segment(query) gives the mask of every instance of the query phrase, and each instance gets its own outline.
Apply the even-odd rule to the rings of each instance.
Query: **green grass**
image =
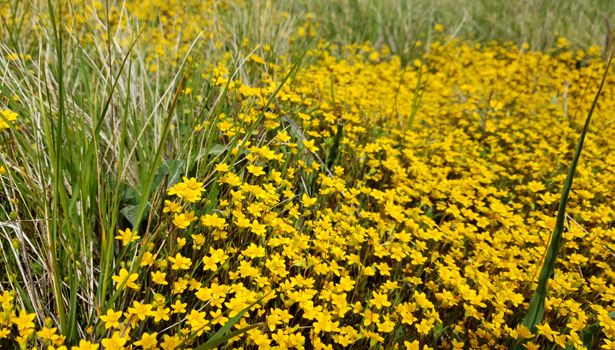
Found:
[[[377,0],[299,1],[293,0],[288,2],[274,1],[268,8],[265,1],[250,1],[250,9],[233,7],[237,12],[230,12],[233,24],[242,21],[234,28],[238,34],[250,37],[253,42],[276,43],[273,29],[267,15],[273,9],[274,13],[287,12],[295,27],[304,26],[308,21],[318,34],[319,39],[324,39],[335,45],[358,44],[368,41],[377,46],[388,45],[393,53],[400,55],[411,50],[417,33],[425,44],[430,41],[426,30],[436,24],[443,24],[444,33],[452,37],[484,43],[494,40],[501,42],[511,41],[519,45],[527,42],[533,50],[545,50],[554,46],[557,41],[556,33],[567,38],[574,46],[583,48],[595,44],[605,49],[607,33],[611,39],[615,24],[606,24],[615,20],[615,5],[612,1],[596,0],[585,1],[515,0],[472,1],[466,0],[391,0],[381,1]],[[278,45],[279,53],[286,54],[286,49]],[[306,20],[308,14],[313,16]]]
[[[243,60],[256,44],[271,45],[270,61],[290,68],[310,46],[327,45],[338,48],[341,56],[348,45],[370,42],[377,47],[388,46],[393,54],[406,58],[420,55],[434,38],[434,26],[441,23],[447,36],[484,43],[494,40],[530,44],[531,49],[542,50],[555,46],[557,32],[577,47],[596,45],[606,49],[610,29],[602,14],[615,14],[615,1],[422,1],[380,0],[292,1],[248,1],[249,7],[231,0],[214,18],[213,28],[220,27],[228,36],[219,43],[198,40],[187,44],[188,52],[171,46],[154,73],[143,67],[148,60],[148,37],[138,37],[137,27],[81,27],[68,34],[73,24],[54,17],[55,11],[48,11],[47,4],[12,0],[3,14],[0,66],[5,67],[0,88],[3,96],[18,95],[21,103],[8,98],[8,105],[31,126],[26,134],[13,129],[14,140],[1,142],[0,164],[22,169],[0,185],[1,191],[22,202],[28,210],[17,210],[15,203],[3,202],[0,221],[13,223],[17,241],[0,240],[5,277],[14,289],[20,291],[19,302],[23,308],[42,317],[51,308],[58,316],[57,322],[70,342],[85,336],[78,317],[91,327],[107,309],[122,302],[122,291],[114,291],[111,278],[123,266],[138,266],[140,255],[129,256],[129,247],[121,247],[114,238],[117,228],[131,224],[134,229],[148,227],[157,217],[164,198],[163,181],[171,185],[179,178],[162,174],[190,173],[209,182],[208,194],[213,203],[218,190],[212,165],[224,155],[224,160],[234,163],[245,146],[234,157],[227,151],[240,144],[238,137],[226,144],[214,131],[219,113],[242,112],[241,104],[227,97],[228,85],[216,87],[200,78],[208,67],[190,62],[213,62],[222,49],[235,58],[230,70],[239,79],[259,85],[267,74],[279,81],[296,78],[275,72],[262,73],[253,62]],[[208,130],[199,138],[189,126],[209,122]],[[7,60],[11,53],[29,54],[34,60]],[[340,139],[335,137],[336,150],[326,161],[329,168],[334,166]],[[189,18],[197,12],[190,4],[183,9]],[[152,240],[163,231],[152,227],[148,232]],[[113,45],[102,38],[105,32],[113,34]],[[35,33],[32,23],[40,23],[42,36]],[[80,39],[90,35],[95,42],[82,44]],[[23,20],[9,21],[8,12]],[[301,26],[308,29],[305,36],[298,35]],[[136,43],[133,50],[119,43]],[[189,85],[194,91],[188,95],[183,92]],[[110,2],[120,9],[123,2]],[[413,51],[417,40],[423,44]],[[309,54],[302,63],[310,64]],[[406,122],[411,128],[413,116]]]

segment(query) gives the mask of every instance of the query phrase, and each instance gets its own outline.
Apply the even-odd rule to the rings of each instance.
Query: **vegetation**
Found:
[[[448,349],[615,349],[615,157],[615,116],[615,76],[610,72],[611,30],[607,14],[615,11],[613,2],[475,1],[231,1],[53,2],[12,0],[1,4],[0,51],[0,344],[7,349],[109,350],[138,349]]]

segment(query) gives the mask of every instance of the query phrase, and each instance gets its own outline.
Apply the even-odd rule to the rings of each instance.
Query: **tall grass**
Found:
[[[122,247],[114,238],[119,227],[130,225],[148,242],[160,234],[160,226],[149,226],[158,221],[166,187],[173,186],[185,173],[208,179],[214,195],[218,175],[213,177],[213,159],[235,162],[245,146],[238,137],[223,141],[215,131],[218,115],[243,108],[230,98],[229,82],[219,87],[209,83],[202,85],[190,84],[191,80],[201,81],[209,66],[193,62],[215,60],[219,48],[205,37],[216,26],[233,26],[225,29],[237,35],[252,31],[240,17],[229,23],[230,15],[206,28],[187,44],[188,50],[161,56],[154,72],[148,71],[144,65],[148,58],[148,38],[142,35],[150,22],[141,22],[118,3],[121,18],[112,18],[110,28],[101,20],[98,28],[63,22],[80,11],[64,3],[37,3],[34,10],[25,2],[15,1],[10,6],[11,15],[24,14],[24,18],[40,25],[41,35],[34,35],[27,49],[17,39],[29,30],[15,22],[5,26],[3,33],[10,39],[1,46],[0,64],[7,69],[0,87],[4,96],[18,96],[19,100],[10,100],[7,105],[32,126],[30,134],[24,134],[11,125],[14,142],[5,148],[1,163],[11,170],[8,183],[2,183],[2,190],[13,199],[24,202],[29,211],[18,210],[13,202],[2,208],[4,221],[18,234],[12,245],[2,241],[3,264],[10,279],[11,289],[20,291],[18,301],[27,311],[36,313],[40,323],[51,310],[59,318],[53,320],[70,343],[87,335],[84,326],[96,326],[107,309],[123,305],[122,290],[114,290],[111,277],[122,267],[138,267],[143,251],[136,255],[130,246]],[[258,78],[258,72],[246,67],[257,68],[246,58],[256,50],[245,48],[237,36],[226,43],[235,54],[230,77],[247,81]],[[273,71],[269,77],[281,80],[276,93],[292,75],[279,76]],[[236,2],[228,6],[249,16],[253,15]],[[208,125],[205,133],[198,134],[189,126]],[[292,30],[293,18],[279,26],[286,31]],[[241,149],[235,156],[225,151],[237,146]],[[107,14],[104,7],[97,15],[104,19]],[[34,61],[25,58],[24,52],[39,59]],[[131,23],[124,28],[116,25],[122,21]],[[300,59],[289,56],[298,68]],[[111,41],[103,39],[109,32],[113,36]],[[14,53],[22,54],[20,58],[11,58]],[[89,36],[93,41],[81,42]],[[275,100],[275,92],[267,103]]]

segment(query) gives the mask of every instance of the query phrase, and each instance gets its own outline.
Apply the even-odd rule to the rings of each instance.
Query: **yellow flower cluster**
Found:
[[[247,309],[234,329],[259,326],[230,340],[227,349],[330,349],[348,347],[397,349],[504,349],[525,338],[525,348],[582,346],[586,329],[597,323],[596,347],[615,350],[615,201],[615,124],[611,112],[615,107],[615,76],[608,78],[589,133],[568,206],[564,241],[549,289],[543,322],[535,335],[519,324],[526,312],[553,230],[559,195],[577,139],[606,65],[596,47],[574,53],[563,40],[549,53],[532,52],[527,46],[435,41],[427,54],[404,66],[400,58],[366,44],[329,49],[322,43],[309,53],[315,63],[298,71],[294,80],[280,89],[273,104],[265,108],[287,68],[263,62],[258,56],[251,60],[271,67],[271,78],[253,86],[232,78],[226,69],[212,68],[203,78],[226,92],[240,107],[215,116],[212,129],[228,145],[204,177],[186,177],[166,190],[159,220],[148,224],[148,233],[120,230],[115,238],[118,247],[135,257],[132,265],[119,261],[111,280],[123,301],[100,311],[71,350],[175,349],[196,347],[231,319]],[[36,315],[13,303],[15,292],[3,292],[0,338],[11,338],[24,349],[37,343],[56,350],[66,346],[56,327],[35,325]],[[170,9],[179,7],[175,0],[145,2],[154,6],[165,7],[177,26],[182,23]],[[171,36],[155,40],[160,55],[177,39]],[[188,26],[182,32],[189,40],[199,34]],[[205,133],[208,125],[189,125],[197,133]],[[3,114],[11,123],[17,115],[7,110]],[[118,12],[110,20],[119,22]]]
[[[273,142],[247,147],[246,164],[216,164],[218,199],[206,212],[199,205],[203,182],[187,178],[170,188],[164,212],[173,213],[168,231],[175,240],[166,256],[149,259],[140,274],[140,284],[156,286],[157,296],[140,311],[128,308],[122,325],[137,328],[139,320],[182,321],[173,314],[186,312],[182,335],[207,333],[257,300],[257,307],[243,317],[237,328],[260,322],[264,325],[236,338],[236,348],[326,348],[349,345],[418,348],[506,348],[509,343],[528,338],[527,349],[549,344],[582,346],[583,331],[597,321],[605,349],[615,336],[614,305],[615,286],[612,193],[615,165],[607,155],[615,146],[608,110],[612,109],[613,77],[609,78],[595,120],[589,139],[570,200],[564,242],[546,303],[545,319],[535,335],[519,324],[525,312],[552,232],[560,191],[580,125],[588,111],[604,61],[594,56],[598,51],[543,54],[512,46],[462,44],[445,46],[434,43],[431,53],[404,73],[398,57],[373,63],[368,58],[371,47],[348,47],[351,59],[337,60],[327,51],[317,52],[319,62],[301,72],[302,80],[280,92],[281,106],[301,125],[295,129],[282,117],[270,117]],[[330,170],[319,160],[342,124],[341,161]],[[218,131],[232,138],[229,129],[244,134],[230,116],[220,115]],[[413,108],[415,90],[422,96],[413,128],[401,133]],[[265,98],[239,82],[236,88],[249,99]],[[159,346],[167,350],[182,337],[172,331]],[[256,108],[244,116],[246,131],[258,118]]]

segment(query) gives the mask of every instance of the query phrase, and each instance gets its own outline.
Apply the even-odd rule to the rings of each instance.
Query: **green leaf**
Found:
[[[215,144],[209,149],[208,154],[210,154],[216,156],[220,154],[225,151],[226,147],[223,145],[219,144]]]
[[[342,124],[338,124],[337,132],[335,136],[333,144],[327,156],[327,169],[331,170],[335,163],[338,156],[339,151],[339,147],[341,140],[343,132],[343,126]]]
[[[141,199],[141,190],[140,186],[134,187],[124,182],[120,182],[118,186],[117,181],[117,175],[110,173],[105,175],[107,176],[108,188],[113,189],[117,189],[119,196],[119,205],[135,205],[139,203]]]
[[[156,191],[160,185],[161,185],[165,175],[168,173],[169,175],[168,180],[168,184],[167,188],[172,187],[181,180],[181,175],[185,166],[185,161],[180,159],[175,159],[166,161],[161,165],[157,168],[155,176],[153,181],[152,188],[153,191]]]
[[[75,342],[78,336],[77,333],[77,319],[76,315],[77,309],[77,285],[78,283],[77,278],[77,274],[73,272],[73,265],[69,263],[70,299],[70,305],[68,319],[68,337],[69,341]]]
[[[131,223],[132,227],[139,227],[137,226],[141,223],[140,222],[136,222],[139,209],[139,205],[129,205],[120,210],[120,213]],[[142,221],[143,217],[142,218],[140,221]]]
[[[137,188],[134,188],[130,186],[127,186],[123,183],[120,185],[123,190],[121,199],[120,203],[122,204],[131,205],[137,205],[141,200],[142,194],[138,191],[141,189]]]
[[[214,340],[212,339],[200,346],[194,350],[207,350],[215,348],[233,338],[260,326],[260,324],[255,324],[232,332],[228,334]]]
[[[220,338],[238,322],[242,318],[244,314],[258,303],[262,298],[259,299],[251,304],[251,305],[244,309],[235,316],[225,323],[225,325],[212,336],[206,343],[199,347],[193,350],[204,350],[212,348],[207,344],[212,344],[215,340]]]
[[[241,319],[245,313],[253,307],[265,297],[270,293],[260,298],[244,309],[232,318],[209,339],[206,343],[199,346],[192,350],[208,350],[214,348],[228,340],[236,336],[246,332],[250,330],[259,326],[259,324],[254,325],[232,332],[227,335],[224,334]],[[183,346],[183,341],[178,347]]]
[[[151,189],[151,191],[156,191],[161,185],[164,178],[167,173],[169,174],[167,188],[176,184],[181,178],[182,171],[185,164],[185,160],[169,160],[157,168],[156,173]],[[128,186],[124,192],[122,199],[123,203],[130,204],[120,210],[120,211],[133,227],[137,227],[141,222],[136,222],[139,210],[139,206],[142,196],[136,189]],[[151,205],[148,200],[146,209],[140,221],[141,221],[148,215]]]
[[[583,343],[583,347],[588,348],[592,348],[593,344],[599,333],[600,329],[600,322],[596,322],[588,327],[583,331],[583,337],[582,339]],[[571,344],[566,346],[566,350],[574,350],[575,348],[573,344]],[[609,317],[615,320],[615,311],[609,313]]]
[[[196,161],[203,159],[203,158],[208,159],[206,156],[212,155],[212,156],[216,157],[223,153],[227,150],[227,147],[221,144],[216,144],[209,148],[205,147],[204,147],[200,149],[198,153],[193,160],[193,162]]]

